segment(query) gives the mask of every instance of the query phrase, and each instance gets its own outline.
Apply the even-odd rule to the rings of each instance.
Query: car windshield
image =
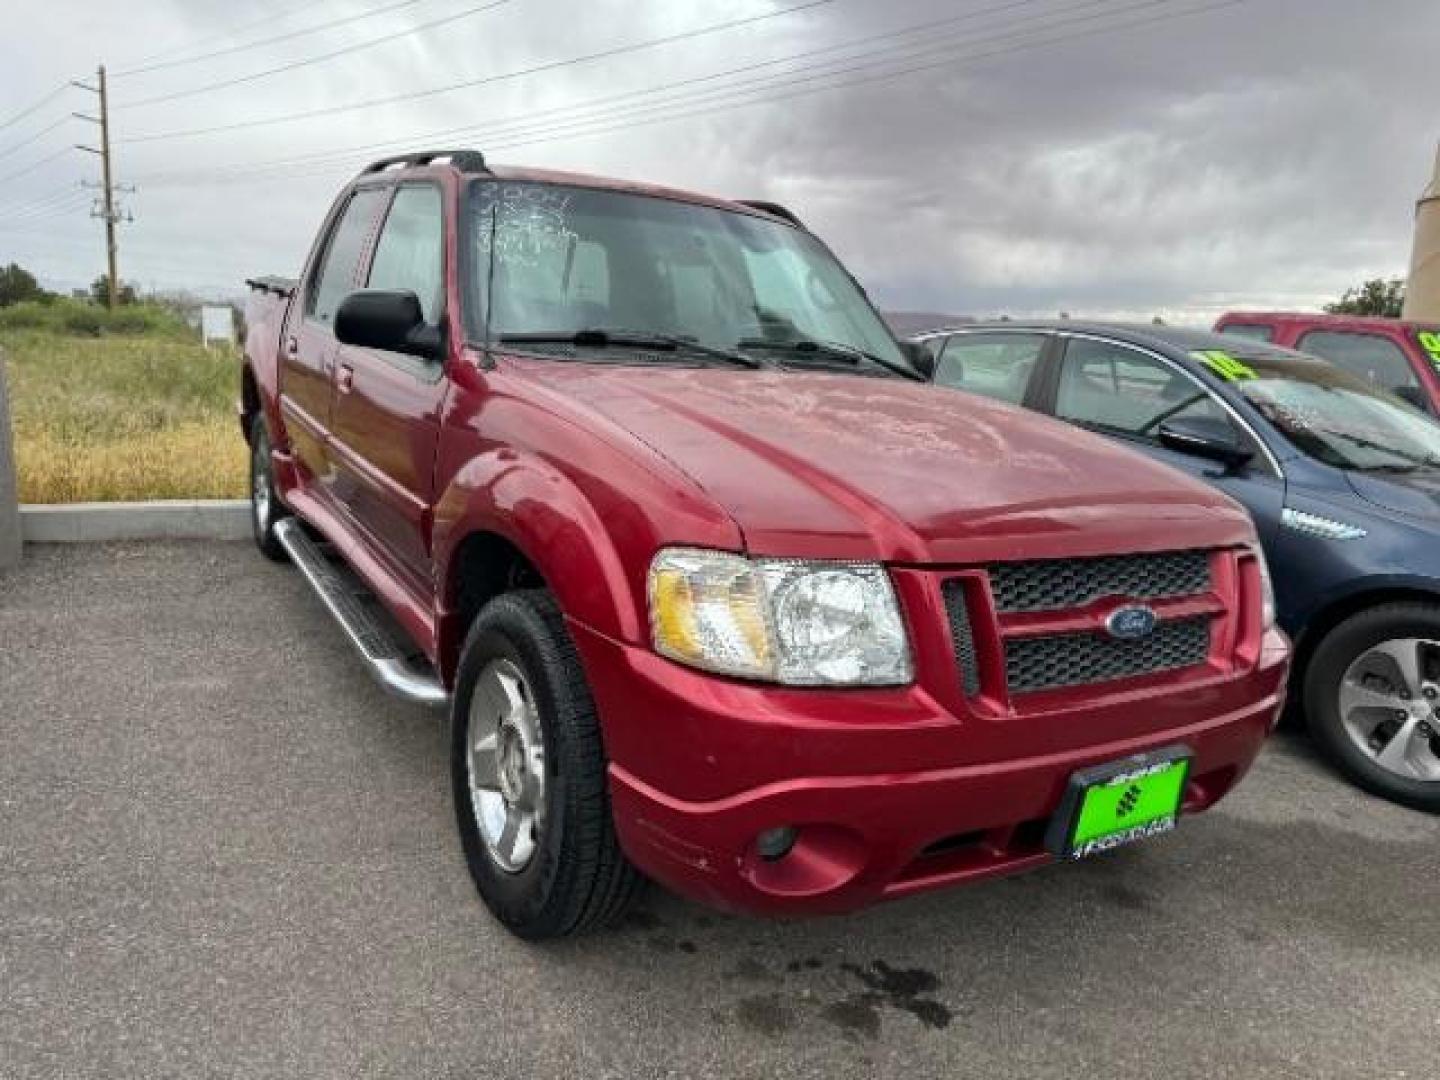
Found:
[[[1231,351],[1198,351],[1195,356],[1232,385],[1302,452],[1318,460],[1343,469],[1363,471],[1403,471],[1440,466],[1440,425],[1402,400],[1323,360],[1280,353]]]
[[[478,181],[472,188],[466,240],[471,271],[467,299],[472,334],[478,339],[542,344],[535,339],[592,331],[570,346],[636,351],[643,336],[677,339],[763,358],[768,363],[824,365],[877,372],[885,369],[868,361],[909,368],[897,342],[852,279],[820,242],[803,230],[760,217],[667,198],[543,183]],[[486,278],[491,282],[487,328],[484,307]],[[650,360],[665,359],[660,353],[645,351]],[[686,361],[704,357],[692,351]]]

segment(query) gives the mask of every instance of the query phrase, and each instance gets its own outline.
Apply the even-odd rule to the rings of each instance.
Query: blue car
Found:
[[[1316,742],[1339,769],[1362,787],[1403,804],[1440,813],[1440,424],[1367,381],[1317,358],[1257,342],[1186,330],[1061,321],[976,324],[917,335],[912,350],[938,383],[1035,410],[1107,435],[1221,489],[1247,507],[1254,518],[1273,574],[1279,621],[1296,645],[1291,694]]]

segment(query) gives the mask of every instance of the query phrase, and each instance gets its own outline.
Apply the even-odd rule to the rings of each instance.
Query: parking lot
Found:
[[[1299,736],[1281,735],[1234,797],[1173,836],[1094,862],[892,904],[842,919],[779,923],[722,916],[657,892],[620,930],[558,945],[526,946],[498,930],[472,891],[453,830],[442,720],[384,697],[369,681],[297,574],[238,544],[31,548],[21,569],[0,581],[0,1069],[6,1078],[95,1076],[752,1077],[1431,1077],[1440,1047],[1440,821],[1370,799],[1329,775]]]

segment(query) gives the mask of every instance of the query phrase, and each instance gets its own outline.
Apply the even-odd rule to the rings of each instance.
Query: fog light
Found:
[[[794,846],[797,835],[796,829],[792,827],[780,827],[761,832],[756,838],[756,848],[759,855],[763,860],[770,862],[778,861],[786,856]]]

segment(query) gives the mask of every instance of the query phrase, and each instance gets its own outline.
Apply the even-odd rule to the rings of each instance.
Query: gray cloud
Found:
[[[1203,321],[1231,306],[1315,306],[1363,277],[1404,272],[1414,199],[1425,182],[1440,129],[1432,43],[1440,39],[1440,7],[1429,0],[1251,0],[1198,15],[977,58],[1016,44],[1019,20],[1049,19],[1050,36],[1199,7],[1204,0],[1036,0],[902,41],[929,51],[912,60],[946,65],[903,77],[788,97],[764,105],[586,135],[554,130],[550,109],[1000,7],[1000,0],[837,0],[812,10],[653,50],[403,104],[306,121],[183,139],[118,144],[120,171],[140,183],[122,245],[122,273],[146,283],[222,288],[247,273],[293,271],[350,162],[227,178],[225,168],[529,115],[528,131],[553,137],[498,152],[496,158],[786,201],[834,246],[885,306],[964,312],[1055,312],[1149,315]],[[787,6],[790,0],[707,2],[514,0],[503,8],[344,58],[206,95],[115,112],[118,138],[225,123],[372,98],[518,68]],[[0,117],[103,58],[116,68],[265,14],[265,6],[158,0],[142,7],[61,0],[22,7],[0,47]],[[477,0],[427,0],[387,16],[191,66],[114,80],[116,103],[244,74],[472,7]],[[87,281],[100,267],[99,227],[80,210],[0,228],[0,260],[30,263],[52,280]],[[77,153],[0,188],[0,212],[46,198],[94,172],[93,161]],[[381,0],[311,5],[275,24],[212,43],[213,48],[381,6]],[[88,133],[79,122],[0,161],[0,176]],[[0,131],[0,152],[40,124]],[[780,77],[795,65],[778,63],[753,74]],[[516,141],[515,127],[478,144]],[[722,79],[689,88],[715,93]]]

